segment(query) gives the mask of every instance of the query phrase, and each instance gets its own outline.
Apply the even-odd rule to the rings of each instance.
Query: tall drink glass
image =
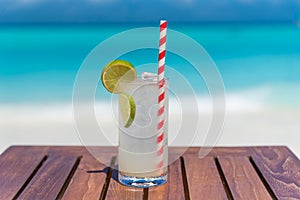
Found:
[[[121,183],[125,185],[142,188],[160,185],[167,181],[168,151],[168,142],[167,138],[168,132],[168,82],[166,79],[165,84],[164,116],[163,137],[157,129],[159,121],[158,116],[158,100],[159,90],[157,81],[157,77],[152,77],[148,78],[137,78],[134,82],[128,83],[124,89],[124,93],[132,98],[135,104],[135,115],[131,124],[126,129],[124,119],[122,119],[120,108],[121,104],[119,104],[119,122],[120,126],[119,137],[119,146],[118,167],[119,171],[118,178]]]

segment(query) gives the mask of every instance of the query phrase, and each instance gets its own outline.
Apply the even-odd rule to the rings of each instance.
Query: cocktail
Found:
[[[167,164],[168,160],[167,133],[168,133],[167,120],[165,120],[162,128],[164,132],[161,134],[157,127],[159,123],[158,111],[159,107],[157,99],[159,95],[159,88],[157,82],[157,76],[152,76],[139,78],[129,84],[124,94],[119,95],[119,109],[120,113],[119,122],[121,124],[119,136],[119,181],[125,184],[140,187],[159,185],[163,183],[167,180]],[[130,107],[135,109],[135,116],[132,120],[127,118],[128,112],[124,107]],[[168,109],[168,95],[166,91],[165,94],[164,109],[165,113],[164,119],[167,119]]]
[[[118,178],[121,183],[125,185],[142,188],[160,185],[167,181],[168,151],[168,143],[167,139],[168,131],[168,91],[167,87],[168,83],[164,77],[166,37],[166,28],[167,22],[162,20],[160,26],[160,32],[158,64],[158,74],[145,72],[138,78],[135,68],[130,62],[122,60],[116,60],[109,63],[104,67],[101,75],[101,79],[104,86],[109,92],[119,94],[119,149],[118,164],[119,169]]]
[[[135,69],[128,61],[117,60],[108,64],[104,69],[102,75],[102,81],[104,86],[114,93],[119,93],[119,153],[118,157],[119,181],[126,185],[137,187],[149,187],[163,184],[167,181],[168,149],[167,138],[168,132],[168,81],[164,81],[163,88],[163,100],[161,92],[162,87],[159,83],[157,75],[147,72],[143,73],[141,77],[137,78]],[[118,74],[118,78],[114,77]]]

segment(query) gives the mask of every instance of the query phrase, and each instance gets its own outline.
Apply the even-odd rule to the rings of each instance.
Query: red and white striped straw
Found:
[[[157,169],[159,169],[163,167],[163,160],[162,156],[164,151],[164,141],[165,135],[164,130],[165,116],[164,112],[165,92],[164,86],[165,88],[165,81],[164,77],[165,67],[166,44],[166,42],[167,20],[161,20],[160,23],[160,31],[159,46],[158,67],[158,85],[159,89],[158,104],[159,105],[158,110],[158,124],[157,128],[158,132],[157,141],[158,150],[157,151],[157,155],[161,158],[158,163],[157,165]]]

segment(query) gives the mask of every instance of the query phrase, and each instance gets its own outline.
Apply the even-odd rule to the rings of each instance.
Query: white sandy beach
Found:
[[[89,122],[80,121],[82,131],[78,133],[74,122],[72,104],[58,104],[52,103],[43,105],[39,104],[32,105],[26,104],[8,104],[0,106],[0,152],[4,151],[9,145],[117,145],[118,141],[118,129],[115,124],[111,110],[111,104],[97,103],[95,108],[98,124],[105,133],[103,135],[99,134],[99,130],[91,130]],[[228,97],[226,104],[226,114],[223,128],[216,146],[238,146],[261,145],[286,145],[300,158],[300,125],[299,121],[300,115],[300,108],[276,107],[264,106],[258,103],[250,102],[246,99],[241,100],[240,98]],[[204,109],[199,112],[192,112],[187,115],[189,119],[184,120],[193,120],[198,117],[199,121],[199,128],[196,133],[190,132],[189,128],[179,131],[178,130],[183,119],[181,114],[171,101],[170,106],[169,129],[169,146],[184,146],[188,145],[197,146],[203,144],[203,138],[207,132],[210,124],[211,114],[209,109]],[[207,104],[204,100],[203,104]]]

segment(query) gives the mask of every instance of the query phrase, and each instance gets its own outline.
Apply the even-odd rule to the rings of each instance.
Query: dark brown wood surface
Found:
[[[171,200],[192,199],[249,199],[253,200],[281,199],[285,200],[300,199],[300,160],[286,147],[282,146],[260,147],[216,147],[204,158],[198,158],[199,148],[195,147],[189,148],[182,148],[170,147],[169,156],[172,162],[169,166],[168,182],[162,186],[143,189],[128,187],[120,184],[117,180],[117,170],[112,167],[116,165],[117,149],[110,147],[91,147],[87,148],[72,146],[12,146],[0,155],[0,200],[15,199],[26,199],[30,200],[37,199],[50,200],[54,199],[75,200],[123,199],[158,200],[167,199]],[[107,159],[106,165],[99,161],[98,156]]]
[[[234,157],[222,157],[218,158],[219,162],[225,177],[229,187],[231,194],[234,199],[241,199],[246,200],[257,199],[270,200],[272,199],[266,188],[264,186],[255,170],[247,157]]]

